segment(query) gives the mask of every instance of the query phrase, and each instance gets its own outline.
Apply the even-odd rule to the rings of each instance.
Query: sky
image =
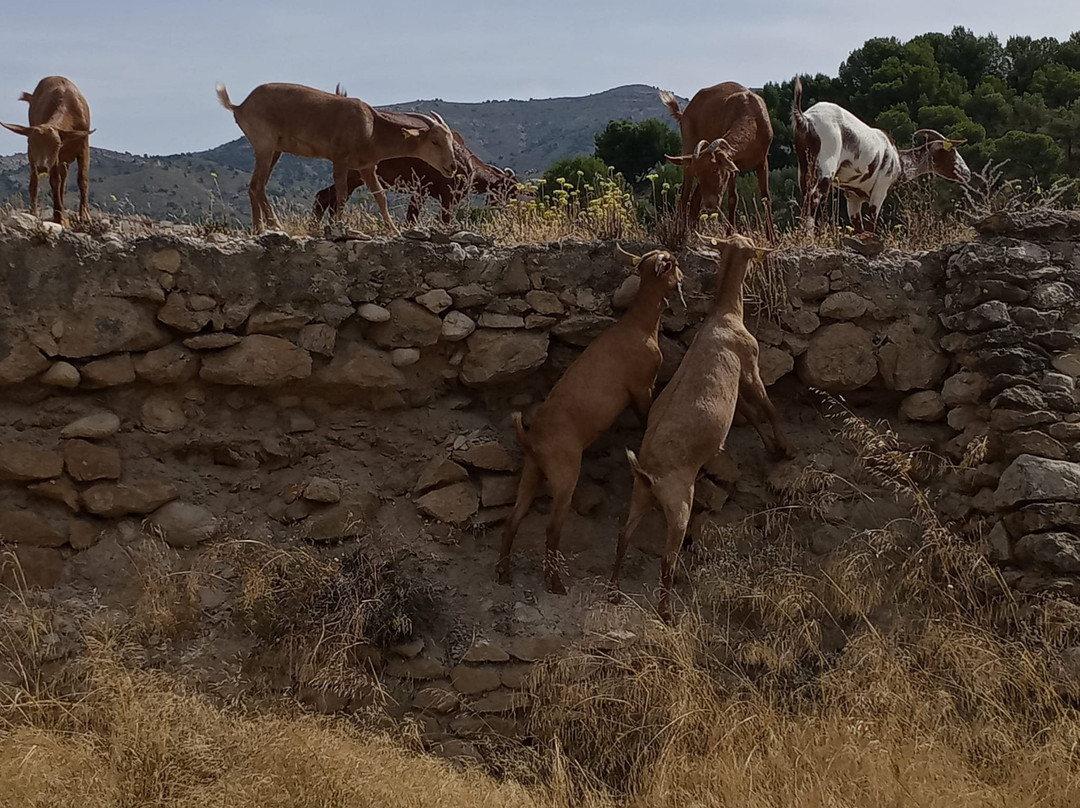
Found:
[[[16,99],[45,75],[65,75],[79,86],[91,106],[95,146],[140,154],[168,154],[208,149],[241,135],[230,114],[219,106],[214,93],[215,81],[224,81],[235,104],[260,83],[285,80],[331,90],[339,80],[352,95],[376,105],[434,98],[462,102],[586,95],[633,82],[654,85],[690,97],[698,88],[731,79],[753,87],[802,73],[835,73],[840,63],[869,37],[908,37],[963,25],[978,34],[1053,36],[1062,40],[1080,28],[1080,3],[1070,0],[908,0],[891,4],[861,0],[743,0],[739,2],[664,0],[504,0],[497,2],[406,0],[307,2],[300,0],[175,0],[169,3],[121,0],[55,0],[45,3],[11,1],[0,15],[0,120],[26,124],[27,106]],[[0,156],[25,151],[25,139],[0,128]]]

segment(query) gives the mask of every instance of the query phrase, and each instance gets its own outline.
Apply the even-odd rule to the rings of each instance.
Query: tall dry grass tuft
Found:
[[[1068,669],[1061,653],[1080,637],[1080,608],[1066,602],[1010,595],[978,549],[940,524],[918,482],[946,469],[929,458],[904,452],[894,436],[837,410],[844,437],[857,451],[862,471],[908,507],[909,517],[853,534],[819,564],[804,552],[816,498],[836,489],[820,480],[796,480],[786,504],[768,517],[714,530],[702,540],[693,598],[677,629],[654,625],[636,644],[620,651],[582,654],[550,665],[537,682],[534,730],[553,753],[575,762],[584,780],[633,805],[771,805],[1070,806],[1080,799],[1080,671]]]
[[[497,784],[477,771],[453,771],[448,764],[410,754],[385,737],[363,733],[344,721],[321,720],[287,708],[257,712],[234,706],[226,710],[187,690],[167,675],[137,668],[117,659],[113,647],[94,646],[84,664],[86,697],[72,704],[64,722],[24,722],[0,717],[0,807],[47,806],[54,808],[110,808],[153,805],[171,808],[234,807],[330,808],[340,806],[535,806],[548,804],[541,796],[512,783]]]
[[[358,550],[333,558],[322,558],[306,548],[279,549],[255,542],[235,542],[219,546],[219,557],[239,570],[241,591],[236,610],[240,622],[285,662],[299,682],[349,695],[368,691],[373,683],[368,662],[370,648],[409,640],[419,626],[431,624],[439,607],[432,586],[401,558],[377,561]]]

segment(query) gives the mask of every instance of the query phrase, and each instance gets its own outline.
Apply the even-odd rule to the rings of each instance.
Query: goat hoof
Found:
[[[506,565],[500,563],[496,568],[496,580],[499,584],[510,585],[512,581],[512,575],[508,564]]]
[[[564,585],[557,578],[549,582],[549,591],[554,594],[559,595],[565,595],[567,591]]]
[[[609,584],[607,597],[608,602],[614,605],[622,603],[624,599],[624,595],[619,588],[617,584]]]

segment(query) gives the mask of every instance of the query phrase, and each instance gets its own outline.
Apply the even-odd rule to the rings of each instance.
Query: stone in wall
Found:
[[[389,349],[396,348],[421,347],[433,345],[438,341],[443,327],[442,320],[423,307],[409,300],[398,299],[391,302],[387,307],[390,317],[387,321],[374,325],[370,333],[372,341],[380,347]]]
[[[0,386],[13,385],[29,380],[47,370],[50,365],[49,359],[44,356],[39,349],[29,342],[29,341],[17,343],[0,362]]]
[[[799,358],[798,367],[800,376],[806,384],[830,393],[839,393],[854,390],[867,384],[877,376],[878,364],[870,332],[850,323],[839,323],[827,326],[814,333],[806,353]]]
[[[285,339],[264,335],[251,335],[243,338],[238,344],[219,353],[204,357],[199,374],[205,381],[228,385],[240,385],[260,387],[274,386],[306,378],[311,375],[312,365],[311,357],[307,352]]]
[[[58,355],[67,358],[88,358],[119,352],[152,350],[168,344],[172,338],[169,332],[158,323],[153,312],[147,307],[123,298],[100,297],[92,301],[84,311],[62,313],[52,328],[57,340]]]
[[[397,390],[406,386],[405,376],[394,364],[389,354],[364,343],[350,341],[338,348],[332,361],[328,365],[316,372],[315,377],[319,383],[334,387],[351,388],[363,391]]]
[[[547,360],[548,334],[543,332],[510,331],[479,329],[467,338],[466,343],[468,350],[461,368],[460,378],[463,383],[470,386],[482,386],[506,383],[515,380],[540,367]]]

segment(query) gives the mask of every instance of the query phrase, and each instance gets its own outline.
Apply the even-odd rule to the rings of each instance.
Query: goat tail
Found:
[[[219,100],[223,107],[231,111],[235,111],[237,107],[233,105],[230,99],[225,86],[221,81],[216,84],[216,93]]]
[[[677,121],[682,121],[683,113],[680,109],[678,101],[674,93],[667,91],[660,91],[659,95],[660,99],[667,107],[672,117]]]
[[[626,455],[635,479],[640,481],[645,484],[647,488],[652,489],[654,484],[654,480],[641,466],[634,452],[630,449],[626,449]]]
[[[792,122],[794,127],[801,129],[806,128],[806,123],[802,108],[802,88],[801,77],[797,76],[795,80],[792,105]]]
[[[19,98],[20,101],[24,101],[28,103],[32,103],[33,97],[30,93],[22,92]]]
[[[512,412],[512,418],[514,425],[516,439],[528,455],[532,456],[532,449],[531,442],[524,428],[522,417],[522,412]]]

